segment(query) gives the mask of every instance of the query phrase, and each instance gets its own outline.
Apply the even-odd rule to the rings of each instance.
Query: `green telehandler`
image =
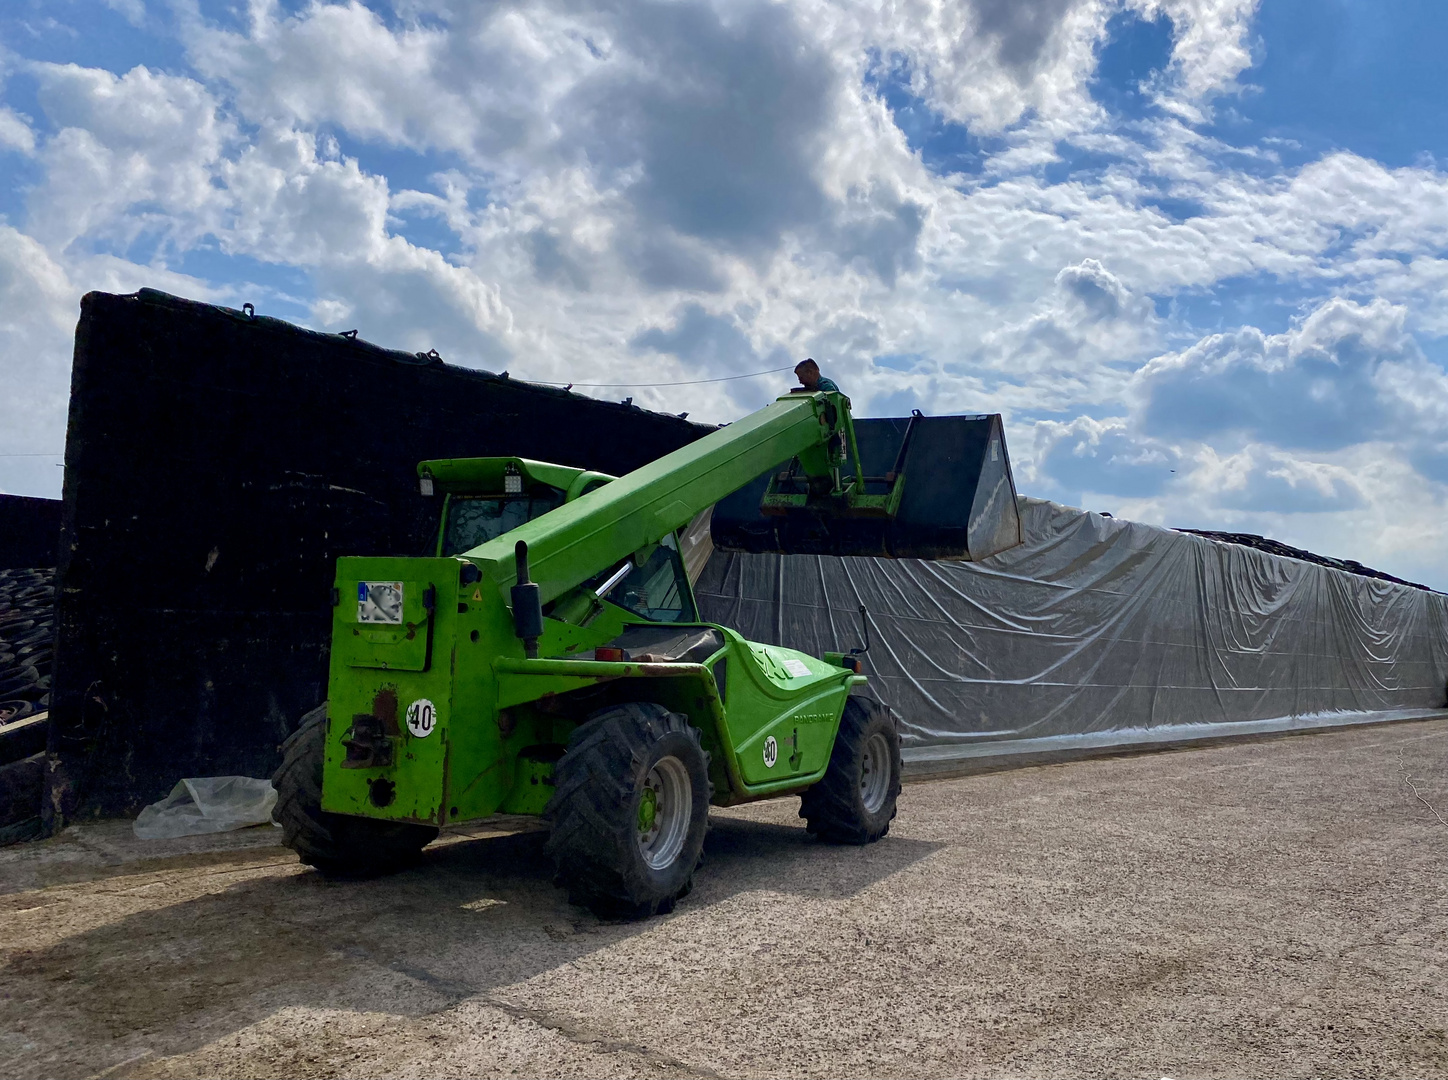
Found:
[[[634,917],[667,911],[689,890],[702,850],[709,807],[798,794],[808,829],[826,841],[863,845],[888,831],[900,786],[900,742],[890,710],[862,694],[861,648],[815,655],[747,640],[729,628],[700,621],[680,550],[680,532],[703,511],[767,475],[757,507],[761,521],[777,523],[765,548],[890,555],[885,537],[908,525],[911,419],[886,474],[867,477],[847,397],[837,392],[794,393],[622,477],[519,458],[436,459],[418,465],[421,494],[443,498],[432,557],[345,557],[337,561],[328,699],[283,743],[275,818],[302,861],[337,876],[370,876],[402,868],[444,828],[501,813],[545,816],[552,825],[546,848],[572,901],[609,916]],[[997,416],[987,426],[995,487],[974,468],[959,469],[974,495],[971,540],[933,540],[932,554],[974,559],[1020,541],[1008,472]]]

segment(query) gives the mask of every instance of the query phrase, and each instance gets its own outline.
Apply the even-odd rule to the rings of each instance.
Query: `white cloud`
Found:
[[[204,232],[219,197],[212,183],[215,166],[231,133],[209,92],[198,82],[137,67],[120,77],[102,70],[73,65],[37,64],[31,68],[38,82],[40,103],[57,130],[38,153],[48,181],[30,195],[28,232],[59,252],[81,236],[105,236],[124,245],[149,230],[164,234],[174,243],[186,246]]]
[[[1448,373],[1428,360],[1405,329],[1407,310],[1379,298],[1367,305],[1337,298],[1321,305],[1299,324],[1283,334],[1267,335],[1250,326],[1230,334],[1212,335],[1186,350],[1152,359],[1133,379],[1144,432],[1202,439],[1237,433],[1287,447],[1325,451],[1371,440],[1390,438],[1411,447],[1415,440],[1441,440],[1448,432]]]
[[[0,139],[44,170],[14,244],[33,244],[75,301],[83,288],[163,284],[195,296],[266,300],[280,285],[201,282],[182,273],[198,246],[236,260],[240,278],[287,266],[313,322],[404,348],[437,347],[448,359],[556,381],[661,383],[757,370],[815,354],[868,413],[1006,410],[1022,480],[1046,494],[1096,493],[1158,521],[1188,512],[1267,528],[1344,530],[1419,483],[1434,501],[1448,477],[1448,394],[1418,339],[1448,333],[1448,177],[1431,167],[1393,169],[1344,151],[1286,169],[1268,144],[1234,149],[1202,133],[1198,122],[1248,82],[1254,0],[901,0],[897,3],[723,2],[456,5],[417,0],[381,12],[354,2],[290,6],[255,0],[224,27],[182,8],[190,69],[111,71],[32,63],[45,123],[0,111]],[[1093,101],[1090,83],[1113,14],[1171,19],[1172,62],[1145,87],[1165,113],[1124,125]],[[1289,330],[1271,334],[1227,312],[1216,335],[1186,320],[1187,300],[1235,281],[1291,286],[1303,305]],[[768,399],[788,377],[701,387],[601,388],[597,394],[722,422]],[[880,88],[903,78],[941,139],[987,136],[981,169],[938,176],[893,117]],[[53,320],[37,300],[12,331],[61,348]],[[58,401],[63,362],[43,378]],[[1384,548],[1417,559],[1411,537]]]
[[[133,26],[138,28],[144,25],[146,17],[146,12],[144,0],[104,0],[106,5],[120,14]]]
[[[1120,514],[1165,524],[1256,532],[1332,555],[1385,564],[1411,576],[1441,575],[1442,528],[1433,522],[1448,506],[1448,373],[1428,359],[1405,328],[1407,311],[1380,299],[1365,305],[1335,298],[1322,303],[1285,333],[1268,335],[1253,327],[1206,337],[1187,349],[1154,358],[1134,374],[1122,417],[1039,422],[1024,474],[1055,494]]]
[[[68,400],[70,344],[78,314],[78,294],[65,272],[38,242],[7,225],[0,224],[0,358],[0,402],[5,403],[3,421],[0,425],[0,490],[16,494],[55,496],[60,486],[59,458],[38,456],[63,452]]]
[[[10,108],[0,106],[0,149],[8,149],[18,151],[26,155],[33,154],[35,147],[35,135],[26,119]]]
[[[1175,28],[1171,72],[1179,81],[1178,95],[1170,95],[1183,104],[1203,102],[1212,95],[1235,89],[1240,75],[1251,63],[1250,35],[1252,18],[1260,0],[1139,0],[1133,6],[1148,16],[1163,11],[1172,21]]]

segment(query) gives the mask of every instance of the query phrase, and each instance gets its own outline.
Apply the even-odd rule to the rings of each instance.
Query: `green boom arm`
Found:
[[[768,470],[799,455],[807,473],[827,476],[832,456],[820,452],[842,426],[850,427],[848,399],[837,393],[797,393],[779,399],[768,406],[463,554],[505,591],[515,578],[514,546],[519,540],[528,543],[530,578],[539,585],[543,604],[555,599],[642,548],[657,542],[699,513]]]

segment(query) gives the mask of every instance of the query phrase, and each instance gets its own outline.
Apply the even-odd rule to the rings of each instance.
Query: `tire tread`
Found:
[[[305,715],[297,729],[281,744],[283,761],[271,780],[278,796],[272,819],[282,826],[284,845],[296,852],[302,862],[332,876],[369,877],[394,872],[408,865],[438,834],[438,828],[406,822],[384,822],[330,813],[321,809],[327,711],[325,703]]]
[[[648,760],[653,745],[671,734],[685,735],[697,749],[705,779],[704,815],[706,828],[708,798],[712,797],[712,786],[707,782],[709,755],[702,749],[700,732],[682,715],[650,702],[633,702],[609,707],[594,714],[571,733],[566,752],[555,768],[555,792],[545,813],[553,825],[545,850],[556,866],[558,883],[567,889],[570,901],[607,916],[640,917],[667,912],[692,886],[692,876],[702,858],[702,831],[697,851],[680,856],[691,860],[680,885],[665,895],[653,895],[632,871],[632,846],[635,842],[630,776]]]
[[[872,843],[888,833],[890,822],[896,815],[896,802],[900,789],[899,741],[891,715],[885,707],[868,698],[852,694],[846,701],[826,775],[802,795],[799,816],[806,820],[807,830],[826,842],[856,845]],[[873,816],[865,814],[858,790],[858,764],[870,734],[883,721],[887,726],[892,753],[892,781],[886,798],[887,814]]]

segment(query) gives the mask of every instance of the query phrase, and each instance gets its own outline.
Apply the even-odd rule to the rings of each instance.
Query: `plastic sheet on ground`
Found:
[[[874,693],[896,710],[909,763],[986,755],[1061,751],[1435,715],[1448,697],[1448,596],[1186,534],[1106,517],[1034,499],[1020,498],[1025,543],[978,563],[714,553],[696,586],[702,616],[753,638],[817,653],[862,644],[857,607],[867,606],[873,630],[865,665]]]
[[[268,823],[278,795],[269,780],[240,776],[186,778],[178,782],[167,797],[144,808],[133,823],[134,834],[140,839],[161,839],[231,831]]]

